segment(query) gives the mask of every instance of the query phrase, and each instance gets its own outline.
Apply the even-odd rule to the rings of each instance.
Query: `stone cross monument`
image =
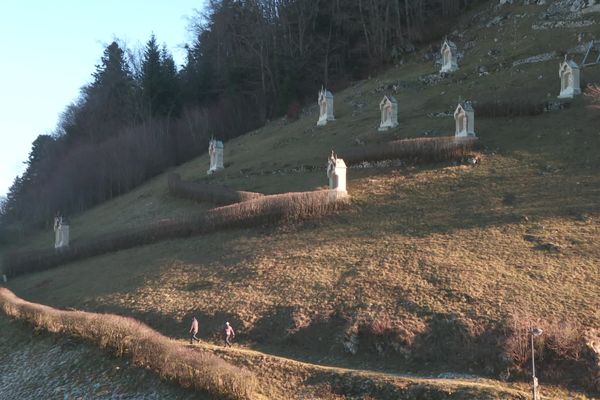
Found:
[[[319,110],[319,118],[316,126],[323,126],[328,123],[326,122],[335,121],[333,103],[333,96],[331,92],[323,88],[319,92],[318,100]]]
[[[459,103],[454,113],[454,117],[456,124],[455,137],[472,137],[476,136],[474,126],[475,128],[475,123],[474,110],[472,106],[471,102],[468,101],[463,103]]]
[[[223,158],[223,150],[224,146],[222,141],[219,141],[214,138],[210,140],[209,145],[210,166],[207,172],[209,175],[217,171],[224,169]]]
[[[581,94],[580,81],[580,70],[579,66],[575,62],[571,60],[567,60],[566,54],[564,61],[560,64],[559,71],[559,75],[561,83],[561,90],[558,98],[574,98],[574,96]]]
[[[458,69],[457,52],[457,48],[455,44],[446,38],[442,45],[441,49],[442,61],[442,65],[440,73],[450,73],[454,72]]]
[[[392,129],[398,126],[398,104],[396,99],[392,96],[385,96],[380,103],[381,119],[380,125],[378,129],[380,131],[385,131],[389,129]]]

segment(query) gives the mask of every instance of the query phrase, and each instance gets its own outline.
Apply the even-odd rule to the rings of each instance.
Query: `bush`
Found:
[[[199,202],[208,202],[219,205],[224,205],[233,204],[246,201],[263,196],[263,194],[243,191],[238,191],[222,186],[191,182],[182,181],[179,174],[172,173],[168,177],[168,188],[171,195],[189,199]]]
[[[190,351],[135,319],[109,314],[100,314],[78,311],[64,311],[22,300],[7,289],[0,287],[0,310],[11,317],[27,321],[36,327],[54,333],[61,333],[83,339],[110,350],[118,356],[129,356],[135,365],[155,370],[162,378],[173,380],[184,387],[207,392],[217,396],[232,399],[251,399],[257,388],[257,379],[251,372],[231,365],[213,354],[197,351]]]
[[[534,116],[542,114],[546,108],[546,103],[526,98],[521,99],[511,98],[513,99],[499,100],[499,99],[481,102],[477,102],[476,112],[479,117],[495,118],[529,116]]]
[[[391,142],[352,148],[344,150],[339,153],[339,157],[344,159],[347,165],[359,164],[366,161],[371,162],[396,159],[418,162],[436,162],[454,160],[460,159],[468,155],[478,147],[478,138],[459,138],[453,137],[446,137],[424,138],[399,140]]]
[[[567,382],[581,384],[593,388],[595,384],[593,375],[596,361],[587,348],[584,327],[576,321],[550,319],[546,320],[520,313],[511,315],[506,325],[503,346],[503,352],[513,371],[522,375],[528,373],[531,362],[531,342],[530,329],[534,326],[543,329],[543,334],[534,339],[536,359],[536,368],[545,379],[563,383]]]
[[[169,239],[209,233],[222,229],[252,227],[262,223],[270,223],[281,221],[298,220],[321,216],[336,211],[346,203],[343,199],[338,199],[331,190],[290,193],[258,197],[251,200],[210,210],[201,216],[184,219],[165,220],[146,226],[105,235],[82,243],[74,243],[67,249],[56,251],[52,249],[37,251],[28,251],[12,252],[6,255],[3,265],[4,272],[8,277],[49,269],[70,262],[90,257]]]

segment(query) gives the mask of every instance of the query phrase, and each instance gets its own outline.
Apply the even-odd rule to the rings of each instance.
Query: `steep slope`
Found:
[[[107,357],[98,350],[81,343],[70,340],[54,338],[47,334],[37,333],[32,334],[29,328],[22,323],[9,321],[6,317],[0,315],[0,328],[2,332],[0,339],[0,392],[4,400],[34,398],[83,398],[106,399],[208,399],[208,397],[162,382],[150,372],[131,368],[124,362]]]
[[[408,166],[396,162],[347,170],[352,208],[326,220],[276,228],[260,227],[159,243],[78,262],[54,270],[15,279],[7,285],[20,296],[51,305],[135,315],[170,335],[183,335],[190,315],[200,316],[202,337],[216,341],[223,320],[234,321],[244,345],[311,361],[378,369],[427,371],[433,373],[455,370],[506,377],[500,358],[503,323],[513,315],[576,321],[590,328],[600,328],[600,245],[600,147],[599,116],[586,108],[581,96],[565,109],[530,117],[476,118],[476,130],[485,149],[477,166],[446,165]],[[580,21],[598,21],[600,14],[589,13],[570,20],[570,14],[549,14],[560,1],[546,5],[482,6],[463,18],[451,36],[463,53],[458,73],[439,80],[428,49],[413,55],[378,77],[355,83],[335,96],[336,122],[316,129],[316,107],[309,108],[297,122],[279,120],[225,144],[225,170],[208,178],[206,155],[176,169],[184,178],[228,185],[237,189],[269,193],[314,189],[326,185],[324,165],[329,151],[390,139],[453,134],[455,121],[439,114],[452,112],[459,98],[485,102],[490,100],[539,102],[554,100],[558,92],[558,64],[564,51],[575,47],[580,31],[588,38],[600,37],[598,25]],[[72,219],[73,242],[136,223],[202,211],[209,207],[168,197],[165,174],[134,191]],[[398,98],[400,127],[388,134],[377,133],[379,101],[385,92]],[[583,70],[585,82],[600,82],[600,65]],[[52,242],[50,232],[30,239],[26,245],[37,248]],[[556,377],[541,364],[541,378],[566,383],[571,377]],[[537,55],[540,62],[521,62]]]

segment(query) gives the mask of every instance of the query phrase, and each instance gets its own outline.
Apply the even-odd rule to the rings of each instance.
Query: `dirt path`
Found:
[[[394,398],[412,398],[410,393],[435,393],[439,396],[446,394],[443,398],[528,399],[530,395],[527,389],[522,385],[508,384],[482,378],[438,378],[386,372],[323,365],[287,358],[237,346],[229,348],[204,342],[192,345],[182,340],[182,344],[189,348],[214,353],[230,362],[251,369],[266,386],[265,396],[289,396],[294,393],[294,398],[308,398],[307,387],[314,386],[312,395],[319,391],[319,385],[327,386],[334,382],[333,392],[339,391],[343,392],[350,391],[358,394],[356,387],[363,387],[366,394],[377,395],[377,398],[388,398],[387,393]],[[543,399],[555,398],[543,396]]]

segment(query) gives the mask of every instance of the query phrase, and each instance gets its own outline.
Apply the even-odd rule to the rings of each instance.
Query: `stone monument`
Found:
[[[329,188],[336,197],[343,197],[347,196],[346,181],[346,173],[347,167],[343,159],[337,157],[337,156],[333,150],[332,151],[328,161],[327,174],[329,181]]]
[[[441,49],[442,61],[442,65],[440,73],[450,73],[454,72],[458,70],[457,53],[457,48],[455,44],[446,38],[442,45]]]
[[[210,158],[210,166],[207,172],[209,175],[217,171],[224,169],[223,158],[223,142],[212,138],[209,143],[209,150],[208,150]]]
[[[574,98],[574,96],[581,94],[580,81],[580,70],[579,66],[575,62],[571,60],[567,60],[566,54],[564,61],[560,64],[559,71],[559,75],[561,83],[561,90],[558,98]]]
[[[392,129],[398,126],[398,104],[396,99],[392,96],[387,96],[386,94],[380,103],[381,119],[380,125],[378,129],[380,131],[387,131],[388,129]]]
[[[318,100],[319,110],[319,118],[316,126],[324,126],[331,121],[335,121],[333,103],[333,94],[329,91],[323,88],[319,92]]]
[[[65,218],[61,216],[57,215],[54,220],[55,244],[55,249],[58,250],[69,247],[69,238],[70,234],[69,230],[69,226]]]
[[[459,103],[454,113],[454,117],[456,125],[455,137],[476,137],[474,126],[475,126],[474,110],[470,101]]]

